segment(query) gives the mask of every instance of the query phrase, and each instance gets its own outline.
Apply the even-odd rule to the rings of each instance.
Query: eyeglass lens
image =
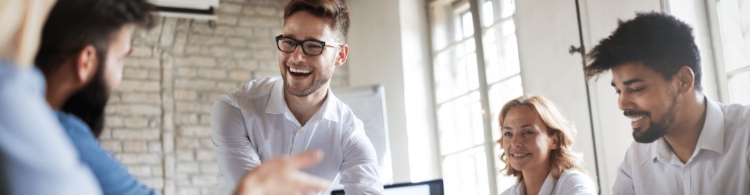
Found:
[[[302,47],[304,53],[310,55],[317,55],[321,54],[323,49],[323,45],[319,42],[313,41],[304,41]],[[277,43],[279,48],[282,52],[290,53],[294,52],[297,46],[297,41],[293,40],[294,39],[286,38],[282,37],[281,39],[280,37]]]

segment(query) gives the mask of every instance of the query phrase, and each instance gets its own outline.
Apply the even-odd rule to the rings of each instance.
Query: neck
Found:
[[[329,87],[328,85],[324,85],[310,95],[304,97],[300,97],[292,95],[285,91],[284,96],[286,102],[290,110],[295,117],[297,119],[301,126],[304,126],[313,115],[321,108],[327,97]]]
[[[694,152],[705,122],[706,116],[706,109],[707,103],[704,95],[696,92],[696,96],[695,99],[688,99],[684,106],[677,111],[677,115],[672,127],[664,137],[667,142],[673,151],[683,163],[686,163],[690,158]]]
[[[526,170],[522,171],[524,186],[525,184],[525,191],[527,195],[532,194],[538,194],[542,187],[546,179],[550,172],[550,166],[545,166],[542,168],[533,168]],[[545,162],[548,163],[550,162]]]
[[[63,77],[64,74],[51,74],[51,76],[46,77],[46,92],[45,96],[48,103],[51,108],[55,110],[60,110],[69,97],[79,88],[75,86],[67,79]]]

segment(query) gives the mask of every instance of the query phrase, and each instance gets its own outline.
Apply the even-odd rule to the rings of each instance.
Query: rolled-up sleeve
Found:
[[[230,194],[246,172],[260,165],[261,162],[256,149],[249,138],[244,119],[241,110],[231,104],[231,98],[227,95],[222,95],[214,104],[211,113],[212,138],[213,146],[221,175],[221,179],[219,185],[219,194]]]
[[[344,187],[345,194],[383,194],[383,186],[379,180],[379,173],[376,153],[369,139],[366,135],[361,121],[357,120],[354,126],[345,131],[342,146],[344,159],[340,171],[340,182]]]

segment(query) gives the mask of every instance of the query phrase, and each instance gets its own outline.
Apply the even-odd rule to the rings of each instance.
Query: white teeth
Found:
[[[523,154],[511,154],[511,156],[517,157],[530,155],[530,153],[527,153]]]
[[[646,117],[642,116],[639,116],[637,117],[627,117],[633,122],[634,122],[642,119]]]
[[[289,70],[293,73],[303,74],[307,74],[311,72],[310,70],[304,70],[300,69],[290,68]]]

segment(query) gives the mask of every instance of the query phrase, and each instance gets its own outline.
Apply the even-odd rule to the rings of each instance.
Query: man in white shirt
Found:
[[[220,170],[219,194],[228,194],[241,178],[243,172],[254,169],[267,159],[282,155],[296,154],[311,149],[318,149],[324,151],[324,159],[318,164],[302,171],[324,179],[333,180],[340,175],[340,180],[347,194],[380,194],[384,190],[379,180],[378,168],[375,150],[365,134],[362,122],[354,116],[351,110],[331,93],[329,85],[334,69],[344,63],[348,54],[348,47],[344,42],[349,25],[348,7],[335,0],[303,1],[293,0],[286,5],[284,12],[284,27],[283,34],[276,37],[281,78],[276,77],[262,78],[251,81],[233,92],[220,96],[213,106],[211,116],[213,144]]]
[[[599,43],[588,55],[591,64],[586,67],[586,76],[590,78],[610,69],[613,75],[612,84],[619,96],[618,103],[625,116],[631,119],[634,140],[619,168],[613,190],[613,194],[750,194],[750,105],[725,105],[711,100],[702,93],[700,56],[690,26],[672,16],[653,13],[640,13],[632,20],[621,22],[613,34]]]

